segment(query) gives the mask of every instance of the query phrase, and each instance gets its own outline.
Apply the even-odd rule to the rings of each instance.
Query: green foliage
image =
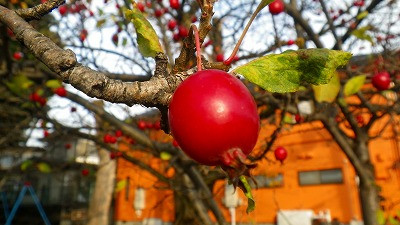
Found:
[[[376,213],[377,219],[378,224],[381,225],[385,225],[386,221],[386,219],[383,211],[382,210],[378,210]]]
[[[46,84],[45,82],[46,87],[51,88],[53,89],[58,88],[62,86],[62,82],[58,80],[52,79],[54,80],[50,80],[46,81]]]
[[[303,49],[296,51],[286,51],[280,54],[272,54],[254,60],[233,70],[235,72],[241,74],[247,78],[250,81],[260,86],[266,90],[272,92],[277,92],[281,93],[297,91],[301,85],[306,84],[320,85],[321,84],[327,84],[335,73],[337,67],[346,65],[351,56],[351,54],[347,52],[324,49]]]
[[[17,75],[12,77],[11,81],[6,81],[5,83],[6,85],[10,90],[12,92],[16,95],[21,96],[25,95],[29,93],[29,89],[34,83],[33,81],[29,80],[26,76],[22,75]]]
[[[49,164],[48,164],[44,162],[41,162],[36,165],[39,171],[43,173],[50,173],[52,170]]]
[[[373,44],[373,40],[371,36],[368,33],[367,35],[367,31],[372,29],[372,27],[368,25],[368,26],[361,27],[357,29],[352,32],[353,33],[351,34],[359,39],[368,41],[372,44]]]
[[[115,193],[119,192],[125,188],[127,184],[127,180],[126,179],[118,181],[115,187]]]
[[[21,171],[26,171],[29,167],[33,165],[33,161],[29,160],[25,160],[20,166]]]
[[[239,177],[241,184],[239,185],[243,191],[248,200],[248,205],[246,211],[246,213],[250,213],[250,212],[254,211],[255,207],[255,202],[251,191],[251,187],[247,180],[245,176],[243,176],[243,175]]]
[[[150,23],[145,17],[142,12],[135,7],[133,9],[124,11],[125,17],[131,21],[136,29],[138,46],[139,50],[143,56],[148,57],[155,57],[158,52],[163,52],[162,48],[157,35],[154,29]]]
[[[170,160],[172,156],[171,155],[170,153],[166,152],[162,152],[160,153],[160,157],[162,160],[166,160],[166,161]]]
[[[325,102],[332,103],[336,98],[340,90],[340,80],[339,76],[336,72],[331,79],[327,84],[317,85],[312,85],[313,91],[314,89],[314,95],[315,99],[319,102]]]
[[[344,87],[344,94],[345,96],[349,96],[354,94],[356,93],[360,90],[363,85],[365,81],[366,77],[365,75],[360,75],[353,77],[347,81]]]

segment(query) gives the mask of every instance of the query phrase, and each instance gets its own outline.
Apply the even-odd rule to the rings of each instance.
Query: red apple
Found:
[[[384,71],[385,72],[381,72],[374,74],[371,81],[374,87],[380,91],[386,90],[389,89],[391,80],[390,79],[390,75],[388,72]]]

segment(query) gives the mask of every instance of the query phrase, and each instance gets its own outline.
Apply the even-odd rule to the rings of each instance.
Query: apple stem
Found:
[[[193,31],[195,38],[196,51],[197,57],[197,65],[198,71],[202,71],[202,67],[201,54],[200,42],[199,33],[197,28],[196,25],[192,24],[191,27],[193,30]]]
[[[224,64],[229,66],[232,62],[236,55],[243,40],[250,26],[260,11],[267,5],[271,2],[273,1],[271,0],[264,0],[259,4],[257,8],[253,13],[245,28],[240,37],[236,45],[229,58],[227,59],[223,62]]]

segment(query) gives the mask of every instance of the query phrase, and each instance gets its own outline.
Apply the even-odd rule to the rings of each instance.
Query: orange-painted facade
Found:
[[[284,146],[288,151],[288,158],[282,165],[274,159],[272,152],[267,153],[266,158],[258,163],[258,167],[253,172],[253,176],[262,175],[271,178],[281,173],[282,181],[274,183],[269,187],[264,187],[252,190],[256,203],[256,210],[248,215],[245,211],[247,204],[245,197],[239,191],[242,204],[236,209],[236,217],[238,222],[249,223],[274,223],[278,210],[292,210],[311,209],[316,213],[326,210],[330,211],[331,217],[347,223],[352,220],[361,220],[361,214],[356,177],[354,170],[347,158],[320,122],[314,122],[285,127],[274,146]],[[160,218],[165,222],[170,222],[174,220],[173,194],[151,174],[122,159],[118,159],[117,179],[122,180],[129,177],[129,187],[117,192],[115,206],[115,221],[141,221],[145,218]],[[382,135],[369,143],[371,158],[376,170],[376,182],[382,189],[381,195],[385,199],[382,203],[383,209],[389,214],[393,214],[400,209],[400,169],[392,166],[400,160],[400,141],[396,134],[395,126],[387,126]],[[324,171],[338,168],[342,174],[342,182],[332,184],[300,185],[299,173],[307,171]],[[134,156],[141,159],[153,168],[172,177],[173,171],[167,170],[167,162],[152,158],[148,154],[136,151]],[[133,208],[134,192],[139,187],[146,189],[146,205],[140,217],[136,215]],[[263,120],[259,140],[253,152],[257,153],[264,148],[265,142],[274,130],[273,126]],[[229,221],[229,210],[222,204],[225,182],[221,181],[216,184],[214,190],[215,198],[220,205],[227,220]],[[153,138],[159,141],[170,142],[172,138],[161,131],[152,131]],[[377,132],[386,124],[387,118],[383,118],[373,130]],[[126,146],[120,146],[124,152],[128,150]]]

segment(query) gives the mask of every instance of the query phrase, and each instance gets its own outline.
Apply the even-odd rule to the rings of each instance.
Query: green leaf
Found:
[[[127,184],[127,180],[125,179],[123,180],[118,181],[116,185],[115,190],[116,193],[119,192],[125,188]]]
[[[366,75],[360,75],[353,77],[347,81],[344,87],[344,94],[345,96],[349,96],[354,94],[358,92],[364,84],[366,77]]]
[[[384,225],[386,223],[386,219],[383,211],[382,210],[378,210],[376,215],[377,217],[377,221],[379,225]]]
[[[21,96],[28,93],[28,89],[34,84],[34,82],[28,79],[26,76],[22,75],[17,75],[12,77],[11,81],[6,81],[5,83],[10,90],[10,91],[19,96]]]
[[[343,107],[347,107],[347,103],[345,99],[346,98],[338,98],[338,103]]]
[[[106,21],[106,19],[101,19],[96,22],[96,26],[97,28],[101,28],[105,25]]]
[[[312,85],[314,92],[315,99],[319,102],[325,102],[332,103],[336,98],[340,90],[340,80],[339,76],[336,72],[335,74],[327,84],[317,85]]]
[[[233,70],[235,72],[241,74],[251,82],[254,83],[271,92],[277,92],[281,93],[297,91],[302,84],[312,84],[316,85],[328,83],[335,72],[337,67],[346,65],[348,61],[351,57],[351,53],[325,49],[302,49],[297,51],[290,50],[279,54],[271,54],[254,60]]]
[[[367,33],[368,30],[372,29],[372,26],[368,26],[370,25],[362,27],[361,27],[353,31],[352,32],[351,34],[361,40],[365,40],[371,42],[369,43],[373,44],[373,40],[371,36],[368,34]]]
[[[46,81],[45,85],[49,88],[56,89],[54,88],[58,88],[62,86],[62,82],[58,80],[54,79],[52,80],[50,80]]]
[[[369,13],[367,12],[369,11],[365,11],[361,12],[361,13],[357,15],[356,19],[359,20],[360,20],[366,17],[366,15],[367,17]]]
[[[134,6],[132,10],[124,10],[125,16],[128,19],[133,23],[137,34],[137,39],[139,50],[143,56],[148,57],[155,57],[158,52],[163,52],[159,39],[155,31],[149,21],[145,17],[140,10],[136,9],[138,8]]]
[[[25,171],[34,163],[30,160],[25,160],[20,166],[20,167],[22,171]]]
[[[391,215],[388,219],[388,224],[393,225],[400,225],[400,221],[399,221],[393,217]]]
[[[162,152],[160,153],[160,157],[162,160],[166,160],[166,161],[171,159],[171,154],[167,152]]]
[[[50,173],[52,171],[50,165],[46,163],[42,162],[41,162],[36,165],[39,171],[43,173]]]
[[[275,0],[262,0],[259,5],[260,8],[261,6],[261,9],[265,7],[274,1]]]
[[[284,115],[283,120],[284,123],[289,124],[295,124],[295,120],[294,120],[292,115]]]
[[[243,176],[243,175],[239,177],[241,184],[242,185],[239,185],[244,192],[244,193],[248,200],[248,205],[246,211],[246,213],[250,213],[250,212],[254,211],[255,207],[255,202],[251,191],[251,187],[247,180],[245,176]]]

